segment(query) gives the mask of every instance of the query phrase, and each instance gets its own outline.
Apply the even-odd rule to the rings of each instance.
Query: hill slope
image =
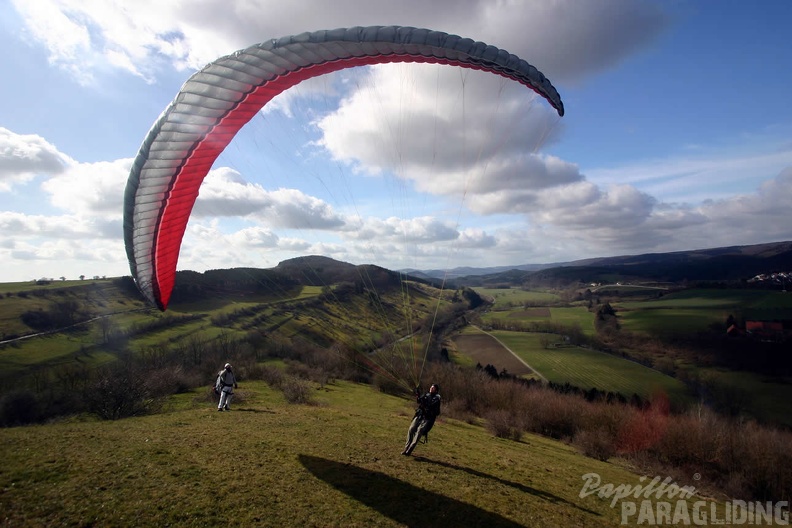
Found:
[[[493,438],[478,426],[441,418],[431,434],[429,444],[420,444],[412,458],[399,455],[413,409],[408,401],[372,391],[369,387],[345,383],[327,385],[316,393],[320,406],[286,405],[280,395],[259,382],[242,383],[239,392],[244,401],[234,404],[231,413],[214,413],[214,404],[200,393],[180,395],[169,413],[113,422],[77,422],[0,430],[0,455],[4,461],[0,474],[0,508],[7,526],[215,526],[227,523],[237,526],[619,526],[619,510],[594,494],[580,498],[584,474],[597,473],[604,483],[638,483],[638,477],[617,466],[585,458],[564,444],[532,435],[519,442]]]

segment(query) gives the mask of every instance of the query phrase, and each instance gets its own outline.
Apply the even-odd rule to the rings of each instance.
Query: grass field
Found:
[[[646,301],[613,303],[618,312],[620,323],[625,330],[652,334],[697,332],[706,330],[713,324],[724,324],[729,315],[741,315],[747,318],[792,319],[792,294],[775,291],[757,290],[703,290],[699,289],[682,291],[667,295],[659,299]]]
[[[749,372],[742,372],[710,367],[706,368],[700,367],[696,369],[699,375],[720,385],[733,392],[733,398],[738,399],[745,408],[750,410],[751,415],[762,421],[779,424],[787,428],[792,427],[792,418],[790,402],[792,402],[792,380],[785,378],[773,378]]]
[[[526,309],[518,307],[507,310],[495,311],[490,311],[482,315],[482,322],[486,324],[495,319],[515,323],[528,323],[542,321],[549,321],[568,326],[578,326],[585,335],[594,336],[596,332],[594,325],[594,315],[586,307],[582,306],[532,308]]]
[[[0,298],[0,339],[10,334],[28,334],[34,331],[22,323],[21,316],[25,311],[45,310],[61,299],[79,299],[83,307],[96,317],[67,331],[5,343],[0,348],[0,369],[8,376],[29,373],[32,367],[49,369],[76,364],[81,367],[97,367],[115,359],[117,352],[102,339],[101,321],[105,323],[114,331],[124,333],[137,325],[143,326],[157,322],[172,322],[131,335],[124,343],[130,350],[142,350],[148,347],[166,346],[171,347],[185,343],[192,339],[209,340],[224,334],[230,338],[243,338],[251,327],[267,332],[276,330],[287,337],[297,336],[318,346],[326,346],[334,342],[343,343],[353,348],[387,331],[402,335],[408,333],[401,299],[384,293],[380,310],[371,310],[366,299],[353,297],[347,301],[322,303],[313,309],[304,305],[322,294],[322,287],[303,286],[288,292],[283,291],[276,297],[269,295],[223,296],[199,302],[175,304],[164,314],[144,306],[141,300],[132,301],[109,281],[65,281],[58,290],[33,290],[37,294],[19,294],[37,286],[31,283],[20,283],[17,290],[6,285],[11,297]],[[418,320],[427,314],[433,306],[430,299],[422,294],[417,294],[411,299],[422,312],[414,314]],[[225,324],[215,324],[215,320],[224,318],[231,322]],[[289,310],[282,307],[289,303],[294,304]]]
[[[498,310],[527,303],[534,304],[548,304],[557,302],[561,299],[555,294],[550,292],[534,291],[527,291],[515,288],[485,288],[477,287],[473,289],[480,295],[485,297],[494,299],[494,304],[493,309]]]
[[[461,357],[469,358],[469,362],[458,362],[462,364],[479,365],[483,367],[493,364],[499,372],[506,371],[510,374],[521,377],[530,378],[533,371],[516,356],[504,348],[502,344],[490,334],[471,329],[453,337],[454,347]]]
[[[420,444],[412,457],[399,456],[412,412],[410,402],[349,383],[331,384],[316,392],[317,406],[286,405],[281,395],[260,382],[242,383],[238,392],[245,398],[228,413],[215,412],[215,404],[202,393],[183,394],[175,398],[168,413],[113,422],[80,421],[0,430],[0,506],[4,526],[23,527],[56,526],[286,526],[361,527],[376,526],[599,527],[620,526],[620,509],[595,493],[581,498],[584,474],[596,473],[603,483],[638,485],[638,476],[617,465],[583,457],[563,443],[528,435],[521,442],[493,438],[480,426],[440,418],[426,445]]]
[[[543,337],[557,343],[558,336],[546,334],[502,331],[494,331],[490,333],[504,344],[547,380],[560,384],[569,383],[582,389],[596,388],[600,390],[618,392],[629,398],[633,393],[647,399],[657,392],[664,392],[674,402],[682,404],[688,401],[684,386],[680,381],[637,363],[616,357],[605,353],[573,346],[566,346],[547,349],[542,344]],[[471,354],[481,353],[479,349],[465,349],[462,341],[458,341],[460,353]],[[505,363],[498,365],[496,352],[491,352],[494,364],[499,370],[505,367]],[[475,336],[477,332],[472,329],[465,333],[466,336]],[[504,350],[499,355],[508,359],[508,351]]]

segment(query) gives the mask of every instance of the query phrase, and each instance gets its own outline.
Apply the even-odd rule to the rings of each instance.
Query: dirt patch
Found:
[[[510,318],[551,318],[550,308],[546,307],[536,307],[534,308],[530,308],[520,311],[510,312],[508,316]]]
[[[456,349],[461,353],[470,357],[476,362],[484,366],[488,364],[494,365],[499,372],[505,369],[509,373],[520,376],[530,374],[533,372],[509,351],[502,346],[497,340],[490,336],[485,334],[478,334],[476,335],[460,335],[453,338]]]

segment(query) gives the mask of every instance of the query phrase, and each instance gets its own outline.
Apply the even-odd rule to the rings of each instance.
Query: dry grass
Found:
[[[579,498],[584,473],[600,473],[604,482],[637,484],[639,477],[617,466],[586,458],[565,444],[527,434],[519,441],[494,438],[482,428],[442,416],[432,431],[429,444],[420,444],[412,458],[399,455],[412,411],[411,403],[364,386],[345,383],[330,384],[315,393],[319,406],[289,405],[280,393],[261,382],[249,382],[238,390],[245,395],[230,413],[216,413],[205,391],[175,396],[166,414],[110,422],[80,421],[0,430],[0,505],[4,526],[215,526],[226,523],[247,526],[618,526],[618,511],[595,495]]]

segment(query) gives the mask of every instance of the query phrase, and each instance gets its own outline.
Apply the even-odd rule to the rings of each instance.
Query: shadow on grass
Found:
[[[589,514],[601,516],[601,514],[582,507],[554,494],[528,486],[523,484],[510,481],[491,475],[487,474],[471,468],[456,465],[445,462],[437,461],[421,457],[414,457],[415,461],[437,465],[450,469],[464,472],[477,477],[489,479],[504,485],[512,487],[522,492],[530,494],[542,499],[555,503],[575,508]]]
[[[239,407],[231,410],[237,412],[261,413],[273,414],[277,414],[276,412],[268,409],[249,408],[245,408]]]
[[[298,459],[303,466],[315,476],[329,484],[338,490],[400,524],[412,527],[451,526],[518,527],[522,525],[496,514],[446,496],[419,488],[409,483],[381,473],[360,468],[352,465],[307,455],[299,455]]]

